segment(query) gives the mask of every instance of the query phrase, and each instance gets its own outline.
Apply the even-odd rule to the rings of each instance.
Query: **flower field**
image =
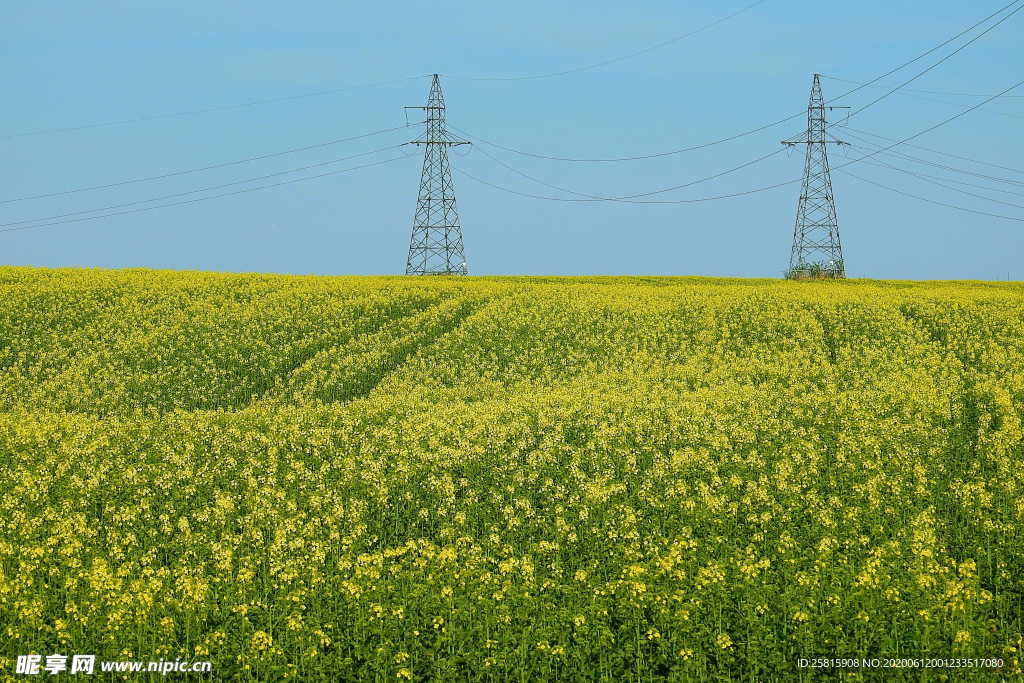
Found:
[[[763,680],[833,673],[797,667],[799,657],[998,658],[1004,666],[970,675],[1010,678],[1020,674],[1024,612],[1024,286],[998,283],[816,282],[682,278],[340,278],[146,271],[54,270],[0,267],[0,676],[11,676],[17,654],[92,653],[107,659],[209,659],[217,678],[327,680]],[[848,670],[853,677],[921,677],[925,672]],[[932,679],[960,679],[965,670],[927,671]]]

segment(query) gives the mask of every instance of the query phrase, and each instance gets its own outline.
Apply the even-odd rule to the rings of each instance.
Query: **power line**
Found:
[[[771,185],[735,193],[683,200],[642,200],[607,198],[602,198],[598,195],[589,195],[547,184],[517,170],[513,170],[523,176],[554,188],[592,198],[577,199],[560,197],[552,197],[521,192],[495,184],[477,177],[461,169],[456,170],[475,181],[499,190],[526,197],[544,200],[576,203],[581,202],[592,202],[611,201],[642,204],[674,204],[695,203],[744,196],[773,189],[801,181],[802,177]],[[1024,84],[1023,79],[994,95],[918,132],[892,143],[888,146],[866,154],[861,157],[836,166],[835,171],[871,158],[913,140],[953,121],[979,108]]]
[[[232,110],[280,102],[291,101],[367,88],[378,87],[430,77],[428,75],[406,77],[371,83],[341,87],[288,96],[261,99],[230,105],[210,107],[200,109],[137,117],[128,119],[115,120],[68,127],[54,128],[11,134],[0,139],[11,139],[49,134],[78,131],[97,128],[131,124],[163,119],[185,117],[215,112]]]
[[[863,182],[882,188],[901,195],[917,199],[921,201],[962,211],[985,216],[1020,222],[1024,222],[1024,218],[1020,218],[971,209],[966,207],[939,201],[917,195],[900,190],[887,185],[870,180],[857,175],[847,170],[842,170],[841,172]]]
[[[1024,205],[992,198],[966,190],[951,186],[934,177],[912,171],[884,162],[876,160],[872,160],[865,163],[897,171],[945,189],[961,193],[965,195],[1016,208],[1024,209]]]
[[[298,172],[370,155],[404,146],[404,143],[384,147],[361,153],[273,173],[215,185],[135,201],[55,215],[0,224],[0,227],[4,227],[34,223],[93,213],[143,204],[204,192],[266,179]]]
[[[841,168],[874,156],[878,154],[892,149],[897,146],[913,140],[953,121],[975,110],[1017,88],[1024,84],[1024,80],[1021,80],[1000,92],[937,123],[910,136],[906,137],[887,146],[858,159],[848,162],[835,168]]]
[[[910,88],[906,88],[904,92],[911,93],[916,93],[946,96],[986,97],[988,93],[973,93],[949,91],[942,91]],[[864,85],[863,82],[826,74],[818,74],[823,78],[856,85]],[[1024,98],[1024,95],[1007,95],[1006,98]]]
[[[205,197],[185,201],[140,208],[95,216],[81,216],[89,214],[145,204],[257,181],[339,162],[400,147],[396,145],[336,159],[242,180],[141,200],[98,208],[27,220],[17,221],[0,225],[1,231],[6,232],[102,218],[187,204],[259,190],[327,176],[398,160],[404,156],[307,177]],[[636,199],[683,188],[720,177],[759,162],[784,151],[777,150],[717,174],[679,185],[643,193],[613,197],[587,194],[550,184],[521,172],[486,152],[481,150],[490,159],[530,180],[560,191],[578,195],[584,198],[576,199],[560,197],[548,197],[519,192],[493,184],[464,172],[463,173],[472,179],[495,188],[523,196],[556,201],[579,202],[602,201],[611,201],[627,203],[676,204],[695,203],[744,196],[792,184],[800,179],[791,180],[776,184],[735,193],[690,199],[673,200],[640,201]],[[130,179],[109,184],[78,188],[65,191],[29,196],[0,201],[3,204],[32,199],[65,195],[92,190],[102,189],[155,180],[207,170],[225,167],[321,147],[398,130],[404,127],[400,126],[351,137],[247,158],[239,160],[141,178]],[[1024,8],[1020,0],[1015,0],[993,14],[944,42],[887,73],[861,85],[837,97],[834,102],[874,83],[937,50],[970,31],[1009,8],[1014,7],[1012,11],[953,51],[905,82],[878,98],[856,110],[854,114],[859,113],[900,89],[906,85],[944,62],[976,41]],[[577,162],[608,162],[655,158],[708,147],[749,135],[793,119],[805,113],[801,112],[787,118],[735,135],[710,142],[667,152],[640,156],[600,159],[583,159],[559,157],[528,153],[478,138],[480,142],[511,152],[537,158]],[[906,156],[898,152],[889,152],[894,148],[940,127],[1000,97],[1024,83],[1022,81],[999,93],[988,97],[984,100],[928,128],[885,147],[867,142],[880,148],[863,156],[836,167],[836,170],[871,158],[879,154],[887,153],[899,156]],[[249,106],[266,102],[280,101],[336,92],[358,88],[410,80],[421,77],[412,77],[361,86],[355,86],[283,98],[276,98],[226,107],[219,107],[193,112],[183,112],[118,122],[112,122],[62,130],[73,130],[104,125],[114,125],[155,118],[164,118],[172,116],[183,116],[197,113]],[[1024,185],[1024,182],[989,176],[921,160],[922,162],[959,172],[1017,185]],[[932,201],[934,203],[976,213],[1015,220],[1024,220],[1015,218],[982,212]],[[890,167],[917,177],[924,176],[896,167]],[[987,163],[953,155],[946,155],[978,163]],[[760,0],[731,16],[764,2]],[[1000,201],[966,192],[964,193],[992,201]],[[1016,172],[1022,172],[1015,169],[988,164]],[[871,183],[873,182],[854,175],[855,178]],[[930,200],[900,192],[917,199]],[[600,65],[592,65],[578,69],[592,68]],[[48,131],[39,131],[30,134],[41,134]],[[998,202],[1014,206],[1019,206],[1008,202]],[[494,79],[496,80],[521,80],[517,79]],[[655,46],[644,50],[654,49],[659,46]],[[893,188],[886,188],[898,192]],[[63,220],[75,216],[79,217]]]
[[[1024,186],[1024,181],[1006,178],[980,173],[917,157],[901,152],[894,152],[888,151],[892,148],[883,148],[890,154],[904,160],[913,162],[962,174],[1017,186]],[[849,136],[862,142],[879,148],[879,152],[883,149],[880,145],[855,134]]]
[[[918,145],[908,144],[907,146],[936,154],[970,162],[981,165],[989,166],[1017,173],[1024,174],[1024,170],[1014,168],[976,159],[953,154],[930,148]],[[844,124],[843,129],[847,131],[852,131],[884,140],[892,141],[892,139],[878,134],[851,127]],[[1024,97],[1024,96],[1005,95],[1002,97]]]
[[[757,193],[788,185],[801,180],[799,178],[768,186],[735,193],[684,200],[628,200],[606,199],[575,199],[545,196],[526,193],[492,183],[475,176],[460,168],[456,168],[457,172],[481,184],[509,193],[525,197],[550,201],[573,202],[594,202],[611,201],[635,204],[677,204],[696,203],[743,196]]]
[[[430,73],[369,83],[328,89],[288,96],[265,98],[235,104],[202,108],[198,109],[92,123],[80,125],[29,131],[7,135],[0,139],[10,139],[139,123],[156,120],[191,116],[222,111],[227,111],[267,104],[291,101],[363,89],[383,86],[431,77]],[[712,28],[754,8],[768,0],[758,0],[732,13],[692,31],[640,50],[600,62],[559,72],[516,77],[470,77],[448,76],[465,80],[514,81],[554,77],[596,68],[634,57],[669,45]]]
[[[891,151],[887,153],[902,160],[922,165],[945,170],[960,174],[1011,185],[1019,187],[1024,187],[1024,181],[1022,181],[975,172],[946,164],[928,160],[901,152],[895,152]],[[864,143],[865,141],[878,147],[877,143],[871,143],[863,138],[854,137]]]
[[[997,21],[986,29],[917,74],[869,103],[858,108],[850,113],[847,118],[853,117],[899,90],[905,86],[938,66],[967,47],[972,44],[1007,20],[1022,9],[1024,5],[1019,5],[1015,9]]]
[[[500,165],[527,179],[550,188],[587,198],[591,200],[612,201],[623,201],[660,194],[688,187],[724,176],[752,165],[781,153],[786,149],[780,148],[769,153],[712,175],[697,179],[684,183],[652,191],[614,197],[590,194],[573,190],[548,183],[513,167],[482,149],[480,152]]]
[[[273,188],[353,171],[360,169],[376,166],[408,158],[404,155],[383,160],[314,175],[251,188],[246,188],[230,192],[160,205],[139,208],[95,216],[89,216],[26,226],[2,228],[0,232],[11,232],[41,228],[64,224],[87,221],[184,205],[256,191]]]
[[[776,184],[735,193],[682,200],[625,201],[625,203],[654,204],[670,204],[697,203],[745,196],[773,189],[800,182],[803,178],[796,178],[791,180]],[[836,169],[859,180],[891,191],[906,196],[930,203],[976,214],[981,215],[1015,221],[1024,221],[1024,218],[1019,218],[971,209],[957,205],[940,202],[909,193],[869,180],[837,167]],[[529,198],[553,201],[569,202],[590,201],[606,201],[601,199],[589,200],[579,200],[538,195],[519,191],[487,181],[459,168],[457,172],[483,185],[511,194]]]
[[[649,159],[670,156],[713,146],[727,142],[759,132],[789,121],[805,114],[805,111],[795,114],[762,126],[727,137],[704,143],[664,152],[624,157],[604,158],[582,158],[562,157],[529,152],[506,146],[479,137],[457,128],[451,127],[460,133],[477,141],[496,148],[523,156],[556,161],[586,163],[604,163],[630,161]]]
[[[935,98],[931,96],[922,96],[902,89],[899,94],[924,102],[945,105],[951,107],[956,107],[961,106],[961,102],[952,102]],[[1024,118],[1024,114],[1015,113],[1000,111],[984,112],[993,116],[1015,119],[1019,119]]]
[[[526,151],[500,144],[460,130],[463,135],[472,137],[479,142],[519,155],[534,158],[565,162],[588,163],[606,163],[642,160],[669,156],[710,147],[751,135],[806,115],[805,109],[786,117],[736,134],[711,141],[668,151],[648,154],[618,157],[596,158],[563,157]],[[953,36],[924,52],[879,76],[861,84],[834,98],[830,102],[838,101],[895,73],[947,45],[1022,1],[1015,0],[1006,5]]]
[[[865,163],[880,165],[909,173],[917,177],[924,178],[956,184],[999,193],[1024,197],[1024,192],[1018,192],[1013,190],[994,187],[987,185],[983,185],[944,176],[937,176],[919,172],[911,171],[888,163],[882,162],[876,159]],[[887,155],[893,157],[898,157],[898,155],[888,151]]]
[[[516,81],[542,79],[563,76],[601,67],[638,56],[675,43],[705,31],[744,13],[765,2],[767,0],[758,0],[744,7],[699,28],[653,45],[630,53],[598,62],[562,71],[522,76],[506,77],[462,77],[445,74],[446,77],[473,81]]]
[[[870,86],[887,77],[901,70],[907,66],[938,50],[971,31],[1019,2],[1019,0],[1014,0],[948,39],[885,73],[859,85],[855,88],[833,99],[835,101],[864,88]]]
[[[363,134],[300,147],[291,148],[286,150],[249,157],[241,159],[165,173],[157,175],[130,179],[104,184],[77,188],[63,191],[24,196],[10,199],[0,200],[0,204],[6,204],[22,201],[68,195],[88,191],[113,188],[127,185],[163,179],[204,171],[222,168],[309,150],[316,149],[373,136],[405,129],[406,125],[392,128],[379,130]]]

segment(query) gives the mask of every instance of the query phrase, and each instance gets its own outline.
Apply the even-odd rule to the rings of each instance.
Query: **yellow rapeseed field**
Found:
[[[332,278],[147,271],[55,270],[0,267],[0,676],[12,676],[17,654],[94,653],[101,659],[211,660],[215,678],[327,680],[764,680],[825,673],[797,667],[800,657],[998,658],[1004,665],[983,675],[1020,676],[1024,626],[1024,286],[998,283],[814,282],[680,278]],[[947,669],[933,675],[957,680],[966,672]]]

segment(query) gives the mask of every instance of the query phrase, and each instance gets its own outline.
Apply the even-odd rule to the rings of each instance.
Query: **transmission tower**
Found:
[[[406,107],[406,109],[423,109],[426,114],[426,129],[422,137],[408,144],[424,145],[424,160],[406,268],[406,275],[467,275],[468,270],[465,258],[462,233],[448,158],[448,148],[471,143],[452,137],[445,128],[445,105],[438,74],[434,74],[425,107]]]
[[[849,144],[828,136],[825,110],[847,108],[826,106],[822,95],[819,74],[814,74],[807,112],[807,131],[799,136],[781,142],[787,146],[806,145],[803,183],[797,209],[790,262],[787,278],[844,278],[845,271],[827,153],[828,144]]]

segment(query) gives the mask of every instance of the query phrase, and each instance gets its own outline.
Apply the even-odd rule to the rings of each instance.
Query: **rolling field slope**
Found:
[[[0,268],[0,672],[11,673],[16,654],[93,653],[100,659],[211,659],[216,677],[346,680],[771,679],[794,675],[800,656],[1002,658],[998,676],[1020,675],[1024,604],[1024,286],[998,283],[798,282],[685,278],[336,278],[167,272]]]

